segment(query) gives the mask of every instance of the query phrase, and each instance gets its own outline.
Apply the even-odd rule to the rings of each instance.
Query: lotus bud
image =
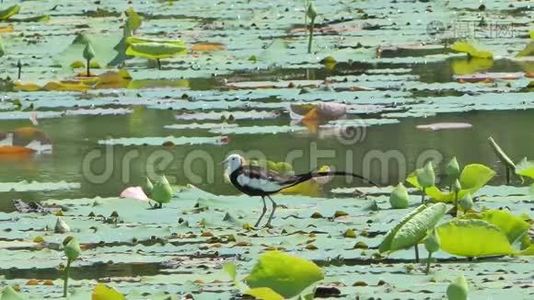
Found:
[[[310,3],[307,9],[306,13],[307,17],[308,17],[313,20],[316,18],[317,14],[317,13],[313,4],[314,3]]]
[[[92,60],[95,56],[95,53],[93,48],[90,43],[87,43],[84,49],[83,53],[83,57],[88,61]]]
[[[438,239],[435,233],[431,233],[424,241],[424,245],[426,250],[430,253],[432,253],[438,251],[440,247],[440,244]]]
[[[468,194],[458,201],[459,205],[464,211],[466,211],[470,210],[473,206],[474,204],[472,198],[470,194]]]
[[[64,239],[63,244],[64,248],[64,252],[67,257],[69,261],[73,261],[77,259],[80,255],[81,253],[81,249],[79,244],[76,238],[72,236],[69,236]]]
[[[389,200],[390,204],[392,208],[397,209],[407,208],[409,203],[409,195],[407,190],[405,186],[401,183],[399,183],[394,189],[391,194]]]
[[[62,218],[58,217],[56,221],[55,227],[54,230],[55,233],[65,233],[70,232],[70,228],[68,225]]]
[[[431,162],[428,162],[423,168],[416,171],[419,184],[424,188],[427,188],[435,185],[435,175],[433,167]]]
[[[446,290],[448,300],[465,300],[467,299],[468,291],[468,285],[464,275],[462,275],[457,278],[447,287],[447,292]]]
[[[159,181],[157,181],[152,190],[151,199],[157,202],[158,203],[160,203],[160,208],[162,203],[166,203],[170,202],[171,199],[174,192],[166,177],[162,175]]]
[[[459,180],[456,179],[453,186],[453,190],[454,192],[458,192],[462,189],[461,184],[459,181]]]
[[[460,167],[456,158],[457,157],[453,157],[448,163],[446,166],[446,174],[450,177],[454,178],[458,178],[458,177],[460,173]]]
[[[154,187],[153,184],[147,176],[146,179],[146,189],[148,193],[151,193]]]
[[[10,286],[6,286],[3,290],[0,295],[0,300],[22,300],[23,298],[21,295]]]

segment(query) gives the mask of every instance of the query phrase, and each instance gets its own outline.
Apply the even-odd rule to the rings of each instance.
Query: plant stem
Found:
[[[89,77],[90,77],[90,61],[91,60],[87,59],[86,64],[86,76]]]
[[[430,270],[430,265],[432,254],[432,252],[429,252],[428,255],[427,262],[426,271],[426,275],[428,275]]]
[[[70,267],[72,261],[69,258],[67,261],[67,264],[64,271],[64,280],[63,297],[65,298],[67,297],[68,279],[69,279]]]
[[[426,188],[424,186],[422,189],[422,197],[421,202],[422,204],[425,203],[425,192]]]
[[[457,217],[458,215],[458,201],[459,191],[455,191],[455,196],[454,207],[456,215]]]
[[[414,246],[415,250],[415,259],[416,263],[419,263],[420,262],[419,255],[418,244],[417,244]]]
[[[311,18],[309,28],[309,34],[308,49],[308,53],[311,53],[312,44],[313,40],[314,22],[314,18]]]
[[[157,61],[158,69],[161,70],[161,63],[159,58],[157,58],[156,61]]]
[[[507,185],[510,185],[511,177],[510,179],[511,175],[510,177],[511,174],[510,169],[507,165],[506,168],[506,179]]]
[[[21,78],[21,70],[22,66],[20,65],[18,65],[18,76],[17,77],[19,81]]]

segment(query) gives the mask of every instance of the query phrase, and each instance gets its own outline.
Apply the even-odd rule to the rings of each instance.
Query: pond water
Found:
[[[401,299],[443,299],[448,285],[461,273],[468,279],[470,299],[532,299],[533,205],[529,179],[507,183],[504,168],[487,141],[492,136],[514,162],[533,155],[534,96],[533,5],[528,1],[315,1],[318,14],[310,53],[304,1],[76,1],[4,1],[0,11],[18,3],[21,11],[8,18],[0,13],[0,106],[0,286],[13,285],[28,299],[61,298],[64,257],[62,242],[69,235],[75,235],[84,251],[72,266],[69,299],[89,299],[97,280],[115,287],[131,299],[241,299],[245,284],[236,286],[223,270],[224,263],[235,263],[239,281],[250,272],[261,253],[277,248],[317,263],[326,277],[317,284],[330,292],[322,298]],[[487,224],[490,231],[470,237],[468,244],[484,252],[483,256],[458,254],[442,245],[427,276],[423,265],[413,262],[413,250],[377,253],[386,233],[420,204],[420,192],[411,188],[408,207],[393,210],[388,199],[393,187],[431,159],[441,186],[446,162],[455,156],[462,166],[480,162],[497,172],[485,186],[475,189],[474,219],[489,211],[509,210],[522,231],[521,240],[508,241],[508,229]],[[339,177],[321,186],[273,196],[279,205],[271,228],[251,229],[261,210],[261,200],[240,194],[225,179],[220,161],[232,152],[242,152],[247,158],[289,162],[296,174],[325,166],[362,174],[381,187]],[[124,58],[121,48],[127,10],[131,6],[144,19],[134,35],[145,38],[167,39],[165,48],[185,47],[180,55],[163,58],[158,62],[140,57],[124,59],[119,70],[108,62]],[[127,186],[146,186],[146,176],[153,179],[164,173],[174,187],[172,201],[154,210],[145,202],[118,196]],[[498,242],[486,240],[486,233],[499,235],[515,252],[485,251]],[[83,57],[87,42],[94,51],[92,77],[85,76]],[[17,211],[13,199],[24,203],[39,202],[48,212]],[[29,154],[28,145],[36,146],[51,145],[53,150]],[[69,225],[69,233],[54,232],[59,217]],[[455,41],[468,39],[472,49],[459,51]],[[439,220],[439,226],[458,220],[449,213]],[[317,111],[326,107],[327,117]],[[428,254],[421,246],[421,258]]]

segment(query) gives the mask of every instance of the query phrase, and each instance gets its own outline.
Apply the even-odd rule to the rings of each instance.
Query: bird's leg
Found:
[[[254,226],[255,227],[257,228],[259,226],[260,222],[264,216],[267,210],[266,202],[265,201],[265,197],[263,196],[261,196],[263,203],[263,209],[261,214],[259,218]]]
[[[271,201],[273,206],[272,209],[271,213],[265,226],[266,227],[272,227],[271,225],[271,221],[275,212],[277,205],[272,198],[268,195],[267,196],[270,200]]]

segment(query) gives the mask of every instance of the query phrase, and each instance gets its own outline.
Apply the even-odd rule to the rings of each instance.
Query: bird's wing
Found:
[[[250,179],[250,184],[267,185],[272,187],[269,189],[282,189],[293,184],[299,180],[298,176],[290,176],[282,175],[277,172],[272,170],[268,170],[259,166],[244,166],[241,172],[245,177]]]

